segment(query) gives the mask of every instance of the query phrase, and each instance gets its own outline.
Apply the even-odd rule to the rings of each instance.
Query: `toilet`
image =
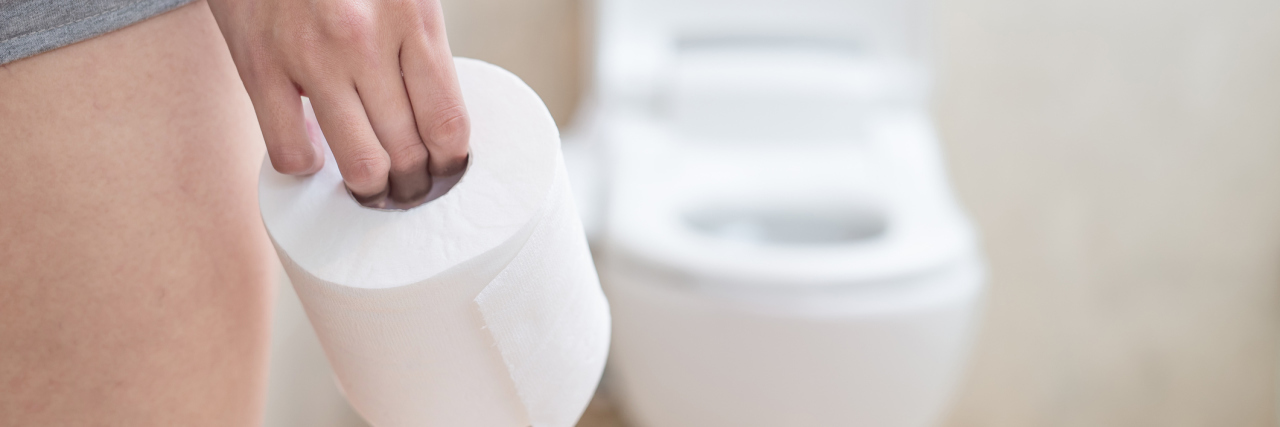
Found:
[[[615,331],[605,386],[634,426],[928,426],[937,424],[962,375],[981,305],[983,270],[972,230],[939,186],[937,158],[921,117],[884,118],[883,128],[871,131],[884,142],[853,147],[738,147],[733,150],[635,144],[613,180],[601,259],[602,282],[612,307]]]
[[[937,425],[957,391],[979,322],[986,280],[976,233],[952,196],[927,104],[929,77],[922,32],[927,2],[917,0],[799,1],[763,0],[602,0],[599,4],[595,82],[575,130],[570,131],[564,146],[591,238],[613,314],[613,341],[604,388],[634,427],[870,426],[919,427]]]

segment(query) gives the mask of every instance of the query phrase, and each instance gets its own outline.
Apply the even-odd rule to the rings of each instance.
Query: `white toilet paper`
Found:
[[[264,160],[259,190],[263,220],[350,403],[374,426],[571,426],[577,421],[598,384],[609,343],[610,317],[572,200],[553,120],[535,93],[515,76],[495,66],[461,57],[455,63],[472,123],[470,164],[460,181],[445,196],[406,211],[375,210],[360,206],[346,191],[333,158],[313,177],[294,177],[279,174]]]

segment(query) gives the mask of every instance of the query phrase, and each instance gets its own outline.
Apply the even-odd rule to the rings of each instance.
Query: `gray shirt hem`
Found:
[[[143,0],[113,1],[55,0],[0,0],[0,29],[0,53],[0,65],[104,34],[160,14],[193,1],[189,0]]]

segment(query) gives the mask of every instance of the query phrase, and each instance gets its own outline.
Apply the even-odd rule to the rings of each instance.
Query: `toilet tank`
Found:
[[[631,111],[669,121],[685,134],[701,141],[726,141],[829,140],[856,139],[867,113],[892,108],[916,108],[924,106],[929,86],[925,31],[929,0],[601,0],[598,6],[595,70],[597,106],[604,109]]]
[[[651,29],[675,44],[715,42],[731,39],[750,40],[803,40],[834,44],[879,55],[911,55],[920,47],[926,1],[920,0],[601,0],[601,32]]]

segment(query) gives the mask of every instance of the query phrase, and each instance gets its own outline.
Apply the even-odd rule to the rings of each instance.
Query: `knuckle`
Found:
[[[379,0],[379,10],[382,15],[389,17],[393,21],[401,22],[406,19],[411,19],[420,13],[424,3],[429,3],[437,0]]]
[[[392,10],[402,13],[412,13],[417,11],[420,9],[419,0],[384,0],[383,4],[387,6]]]
[[[461,104],[455,104],[436,113],[431,119],[431,125],[427,128],[426,137],[431,143],[451,151],[456,148],[464,147],[469,137],[470,126],[469,117]]]
[[[270,153],[270,157],[273,167],[279,172],[285,174],[301,174],[310,172],[315,163],[314,152],[307,147],[280,147]]]
[[[400,145],[390,153],[391,161],[391,172],[398,175],[419,172],[426,172],[427,166],[428,153],[425,147],[413,137],[412,140]]]
[[[323,15],[325,18],[321,20],[321,30],[327,38],[341,42],[363,44],[371,37],[376,26],[374,14],[370,9],[359,2],[337,2],[333,10]]]
[[[387,159],[374,153],[359,153],[348,162],[344,177],[348,184],[363,190],[379,188],[386,182],[390,166]]]
[[[412,30],[421,34],[433,37],[438,37],[444,34],[443,20],[442,18],[443,12],[439,1],[405,0],[401,0],[406,10],[410,10],[414,13],[407,14],[408,18],[412,20],[409,25]]]

